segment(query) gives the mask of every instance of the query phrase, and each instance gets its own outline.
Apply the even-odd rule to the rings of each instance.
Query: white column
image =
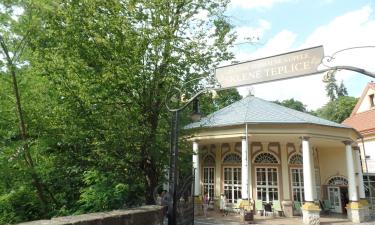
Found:
[[[357,163],[358,182],[359,191],[359,195],[360,199],[365,199],[365,192],[364,187],[363,176],[361,163],[360,156],[360,150],[358,147],[354,149],[356,163]]]
[[[242,187],[241,193],[242,195],[242,199],[248,199],[248,142],[246,137],[243,137],[242,140],[242,166],[241,173],[242,177],[241,181]]]
[[[252,174],[252,170],[251,153],[251,146],[249,138],[249,136],[247,136],[247,144],[248,150],[247,154],[248,158],[247,157],[248,169],[248,187],[249,199],[253,199],[253,185]]]
[[[312,170],[313,168],[311,162],[311,153],[309,142],[309,137],[302,137],[302,144],[303,162],[304,182],[304,189],[305,201],[308,202],[313,202],[313,183]]]
[[[348,181],[349,185],[348,189],[349,193],[349,201],[355,202],[358,201],[358,195],[356,189],[356,183],[354,165],[353,154],[352,150],[351,141],[346,141],[342,142],[345,144],[346,151],[347,171]]]
[[[317,195],[316,182],[315,169],[314,156],[311,146],[310,147],[310,155],[311,159],[310,157],[311,169],[312,167],[311,171],[312,183],[312,187],[313,199],[314,201],[317,200]]]
[[[198,144],[195,140],[193,143],[193,170],[195,170],[194,190],[194,195],[197,196],[201,195],[200,178],[200,167],[198,151]]]
[[[216,169],[215,170],[215,198],[220,198],[222,192],[221,189],[221,167],[222,163],[221,154],[221,144],[217,144],[216,147],[215,161],[215,165]]]

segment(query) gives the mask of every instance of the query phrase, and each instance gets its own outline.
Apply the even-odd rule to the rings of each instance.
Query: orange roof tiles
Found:
[[[350,126],[354,128],[362,134],[366,134],[375,133],[375,109],[373,109],[361,113],[355,114],[352,116],[343,121],[343,124]]]
[[[375,83],[371,82],[369,82],[365,88],[361,96],[353,110],[350,117],[343,121],[342,124],[350,126],[354,128],[362,134],[362,135],[375,133],[375,109],[369,109],[368,111],[360,112],[362,113],[357,113],[358,110],[362,102],[366,96],[366,94],[369,89],[374,89],[375,91]]]

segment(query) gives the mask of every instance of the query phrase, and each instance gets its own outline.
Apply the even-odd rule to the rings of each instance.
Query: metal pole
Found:
[[[168,210],[169,217],[168,220],[168,225],[177,225],[177,214],[176,216],[177,209],[176,211],[177,205],[177,192],[178,168],[177,164],[178,158],[178,130],[179,110],[175,111],[172,117],[172,122],[171,145],[170,172],[170,177],[169,190],[170,194],[172,197],[172,207],[169,207]]]
[[[193,172],[192,187],[192,195],[190,195],[194,198],[192,198],[193,212],[192,218],[193,216],[192,225],[194,225],[195,215],[195,195],[194,197],[195,189],[195,183],[194,185],[195,178],[196,168],[193,168]]]

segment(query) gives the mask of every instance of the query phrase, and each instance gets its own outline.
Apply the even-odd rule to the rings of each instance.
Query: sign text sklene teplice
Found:
[[[317,67],[319,66],[324,55],[323,46],[316,47],[279,55],[256,60],[217,68],[215,74],[218,81],[223,88],[241,86],[250,84],[263,83],[269,81],[278,80],[318,73]]]

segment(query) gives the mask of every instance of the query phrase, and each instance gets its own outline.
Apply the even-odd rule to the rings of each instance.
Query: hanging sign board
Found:
[[[311,48],[292,52],[255,60],[227,66],[216,68],[215,75],[222,88],[235,87],[266,82],[291,78],[319,73],[317,69],[320,64],[324,56],[323,45]]]

